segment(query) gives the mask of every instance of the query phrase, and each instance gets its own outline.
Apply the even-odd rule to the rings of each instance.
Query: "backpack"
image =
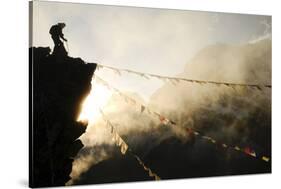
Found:
[[[54,25],[50,28],[49,32],[51,35],[55,35],[59,32],[57,32],[58,28],[57,27],[59,26],[56,25]]]

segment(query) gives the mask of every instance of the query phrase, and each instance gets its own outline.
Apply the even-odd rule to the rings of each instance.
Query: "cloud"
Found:
[[[233,145],[238,145],[242,147],[252,147],[257,153],[271,155],[271,91],[267,89],[262,90],[239,88],[234,89],[225,86],[201,85],[181,82],[177,85],[165,84],[151,98],[148,106],[178,123],[178,125],[173,127],[159,124],[159,119],[146,113],[141,113],[140,107],[128,104],[119,95],[113,95],[105,110],[107,116],[116,128],[117,132],[133,150],[143,158],[154,170],[165,178],[187,177],[251,173],[269,171],[270,167],[259,162],[248,159],[241,154],[236,154],[230,151],[221,152],[212,145],[191,136],[185,131],[185,127],[191,127],[199,131],[204,135],[211,136],[218,141]],[[219,44],[210,46],[203,49],[187,64],[184,72],[178,76],[200,79],[210,78],[211,80],[248,83],[258,83],[271,84],[271,40],[267,39],[254,44],[234,45]],[[86,133],[81,139],[87,147],[75,160],[72,175],[74,183],[83,183],[86,179],[88,183],[98,183],[100,178],[95,170],[95,164],[105,175],[107,171],[102,168],[106,164],[125,162],[117,158],[119,150],[112,141],[109,129],[101,120],[88,128]],[[123,92],[140,102],[145,103],[143,99],[135,93],[129,92]],[[193,172],[186,170],[190,163],[198,166],[202,164],[200,168]],[[166,171],[176,168],[181,171],[170,173]],[[127,166],[137,167],[136,163],[130,162]],[[181,156],[188,162],[183,166]],[[171,165],[167,165],[167,161],[172,161]],[[127,175],[126,169],[121,174]],[[114,179],[116,175],[107,176]],[[155,159],[154,155],[162,157]],[[89,153],[94,149],[96,153]],[[112,149],[117,150],[112,154]],[[93,178],[97,179],[91,182]]]
[[[263,40],[268,39],[270,39],[271,41],[272,36],[271,31],[272,25],[271,21],[271,17],[268,17],[268,18],[261,20],[260,23],[264,28],[263,33],[257,36],[253,36],[253,38],[248,42],[251,44],[256,43]]]

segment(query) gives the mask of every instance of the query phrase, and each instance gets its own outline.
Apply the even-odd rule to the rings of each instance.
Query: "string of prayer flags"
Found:
[[[114,128],[108,120],[105,120],[107,125],[110,127],[111,131],[111,133],[113,136],[112,140],[113,140],[118,147],[120,147],[121,151],[122,154],[125,155],[128,149],[128,146],[124,141],[115,130]]]
[[[138,75],[139,76],[148,79],[151,77],[157,78],[165,82],[168,81],[175,85],[179,82],[181,81],[190,82],[194,82],[198,84],[213,84],[217,86],[219,86],[223,85],[229,87],[230,87],[235,90],[235,87],[247,87],[259,90],[260,91],[262,91],[262,88],[267,88],[271,89],[271,85],[269,84],[247,84],[241,83],[221,82],[204,80],[199,80],[191,79],[176,77],[163,76],[154,74],[140,72],[127,69],[122,69],[109,66],[108,66],[97,64],[97,67],[98,69],[105,68],[112,70],[120,76],[122,71]]]
[[[247,155],[251,156],[255,158],[260,159],[266,162],[269,162],[270,160],[270,158],[266,156],[261,156],[259,157],[255,151],[249,147],[245,147],[244,149],[238,146],[236,146],[232,147],[224,143],[219,143],[214,139],[212,137],[201,135],[201,138],[204,139],[205,139],[213,143],[213,144],[217,144],[225,148],[231,148],[237,151],[242,152]],[[190,134],[191,133],[192,133],[197,136],[198,136],[201,134],[197,132],[190,128],[189,128],[185,130]]]
[[[238,146],[236,146],[232,147],[224,143],[221,146],[225,148],[231,148],[235,150],[243,153],[252,157],[263,160],[263,161],[268,162],[270,161],[270,158],[266,156],[257,156],[256,152],[254,150],[248,149],[243,149]],[[165,125],[177,125],[176,122],[172,121],[168,119],[164,116],[156,112],[149,110],[149,108],[140,103],[141,107],[141,111],[142,109],[142,107],[146,110],[148,114],[153,114],[159,118],[160,123],[164,124]],[[195,131],[191,128],[190,128],[187,130],[189,134],[194,134],[194,135],[210,142],[213,144],[217,144],[217,141],[214,139],[212,137],[203,135],[196,131]],[[131,99],[133,98],[127,96],[123,94],[122,96],[126,96],[126,98]],[[109,85],[106,81],[103,80],[103,83],[107,83]],[[121,92],[117,89],[115,90],[118,90],[120,94]],[[101,78],[98,79],[102,80]],[[138,101],[133,100],[136,102]],[[112,86],[111,88],[113,88]]]
[[[243,152],[247,155],[249,155],[253,157],[258,158],[264,161],[269,162],[270,158],[265,156],[263,156],[260,158],[259,158],[254,150],[249,147],[246,147],[243,149],[238,146],[236,146],[232,147],[227,145],[228,144],[222,143],[223,144],[218,143],[220,145],[225,148],[231,148],[237,151]],[[215,143],[216,145],[217,141],[211,137],[203,135],[202,134],[201,138],[209,141],[213,143],[214,145]],[[201,134],[197,132],[190,128],[186,128],[187,133],[189,134],[193,134],[197,136],[198,136]]]
[[[147,171],[149,176],[154,178],[156,180],[161,180],[161,179],[157,174],[153,173],[151,169],[145,166],[145,165],[138,156],[135,155],[135,157],[139,163],[144,169],[146,171]]]
[[[108,89],[111,90],[116,93],[125,100],[126,103],[130,103],[134,105],[138,104],[136,103],[138,102],[134,99],[122,93],[122,92],[115,88],[109,85],[109,83],[105,81],[96,75],[95,74],[95,79],[101,84],[107,86]],[[151,112],[145,105],[141,104],[140,103],[141,109],[141,113],[145,111],[146,110],[148,114],[152,114],[152,113],[156,114],[154,113],[156,112]]]
[[[102,116],[102,117],[106,123],[106,125],[110,127],[111,131],[111,134],[113,134],[113,140],[116,144],[116,145],[120,147],[120,150],[123,155],[125,155],[127,151],[131,152],[129,154],[133,155],[133,156],[139,163],[144,169],[147,173],[148,171],[148,175],[156,180],[161,180],[161,178],[155,173],[153,173],[151,169],[146,166],[145,165],[141,159],[135,154],[132,151],[129,147],[116,131],[114,126],[112,124],[108,119],[106,119],[105,115],[101,109],[100,108],[100,112]]]

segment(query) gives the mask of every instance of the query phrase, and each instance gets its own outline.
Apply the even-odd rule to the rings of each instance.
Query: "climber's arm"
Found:
[[[65,36],[63,34],[59,36],[65,41],[67,41],[67,39],[63,37]]]
[[[62,32],[61,30],[59,35],[61,39],[62,38],[64,41],[68,41],[66,40],[68,39],[64,38],[64,34]]]

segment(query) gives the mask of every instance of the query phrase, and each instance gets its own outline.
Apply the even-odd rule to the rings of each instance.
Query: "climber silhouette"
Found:
[[[54,43],[54,49],[53,54],[56,55],[67,55],[67,53],[63,44],[63,41],[61,41],[61,39],[65,41],[67,42],[67,40],[68,39],[64,38],[64,34],[62,33],[62,29],[67,25],[64,23],[59,23],[55,25],[54,25],[50,28],[49,33],[50,33]]]

